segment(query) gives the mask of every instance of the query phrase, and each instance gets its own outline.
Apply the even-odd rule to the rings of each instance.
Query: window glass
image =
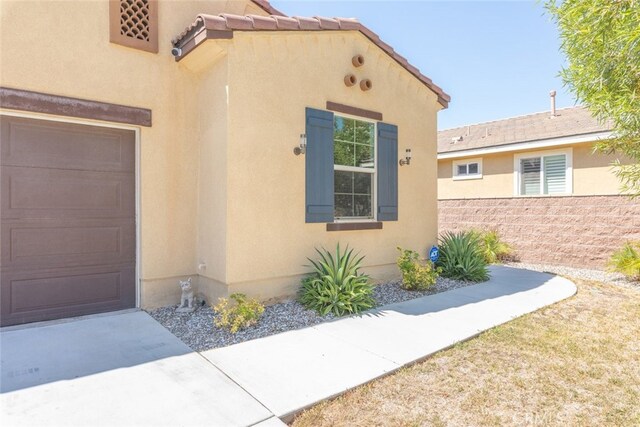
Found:
[[[521,173],[520,192],[521,195],[560,194],[567,193],[566,181],[567,157],[565,154],[545,156],[523,159],[520,160],[520,175]]]
[[[541,158],[537,157],[538,158],[521,159],[520,169],[521,171],[521,194],[524,195],[540,194],[540,182],[541,162]]]
[[[478,174],[478,163],[469,163],[468,166],[468,174]]]
[[[555,155],[553,156],[544,156],[544,194],[560,194],[566,192],[566,155]]]
[[[336,170],[334,179],[335,215],[338,218],[358,217],[365,218],[372,218],[372,204],[373,174],[356,172],[342,171]]]
[[[375,162],[375,124],[367,122],[338,116],[334,116],[334,192],[335,218],[373,218],[373,201]]]
[[[457,165],[457,175],[466,175],[467,173],[467,165],[465,164],[459,164],[461,165]]]

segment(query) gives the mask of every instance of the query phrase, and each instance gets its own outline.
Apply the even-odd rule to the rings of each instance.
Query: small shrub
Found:
[[[215,313],[220,314],[214,321],[216,326],[228,329],[230,332],[235,333],[242,329],[256,324],[263,313],[265,308],[257,299],[249,299],[246,295],[239,293],[233,293],[229,298],[235,302],[229,306],[229,299],[221,298],[216,306],[212,307]]]
[[[621,273],[628,278],[632,280],[636,280],[640,281],[640,242],[626,242],[622,248],[613,253],[609,261],[609,270]]]
[[[435,285],[440,269],[434,267],[430,261],[421,261],[418,253],[414,251],[405,249],[398,247],[400,254],[397,260],[397,264],[402,274],[402,281],[401,288],[408,290],[412,290],[423,291],[428,289]]]
[[[446,232],[440,236],[440,257],[436,265],[442,268],[441,275],[448,278],[478,282],[488,280],[489,274],[487,267],[487,263],[483,255],[478,235],[470,231],[462,232]]]
[[[357,313],[373,307],[375,303],[373,296],[373,288],[369,281],[369,276],[358,273],[363,257],[357,258],[353,255],[353,249],[348,249],[341,253],[339,244],[334,255],[327,250],[316,250],[321,258],[317,261],[309,260],[314,271],[311,275],[303,279],[299,295],[299,300],[306,308],[314,310],[323,316],[329,313],[339,316]]]
[[[480,248],[487,264],[492,264],[508,260],[512,254],[512,249],[510,245],[502,241],[497,230],[491,230],[487,231],[475,231],[478,235]]]

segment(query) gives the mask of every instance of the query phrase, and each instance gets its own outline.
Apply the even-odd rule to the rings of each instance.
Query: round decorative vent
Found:
[[[347,74],[344,78],[344,82],[347,87],[349,87],[353,86],[357,83],[357,79],[355,75],[353,74]]]

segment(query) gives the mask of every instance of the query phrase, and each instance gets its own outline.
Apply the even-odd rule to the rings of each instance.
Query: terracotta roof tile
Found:
[[[253,30],[255,29],[253,20],[248,16],[244,16],[229,14],[220,14],[219,17],[226,21],[226,25],[227,29],[242,30]]]
[[[586,108],[580,106],[568,108],[558,109],[554,117],[548,112],[537,113],[439,131],[438,136],[438,153],[444,153],[491,147],[524,142],[537,141],[547,139],[609,131],[613,128],[610,123],[599,123]]]
[[[249,15],[249,18],[252,20],[254,28],[258,29],[267,30],[278,30],[277,21],[270,17],[267,17],[255,15]]]
[[[297,16],[293,18],[298,21],[300,30],[305,30],[310,31],[323,29],[318,19],[309,17],[299,17]]]
[[[271,18],[275,20],[277,22],[277,26],[279,30],[295,30],[299,29],[298,22],[295,18],[280,16],[272,16]]]
[[[194,36],[202,31],[211,30],[228,34],[233,31],[320,31],[324,30],[359,31],[388,55],[433,91],[438,97],[438,102],[446,109],[450,100],[450,96],[412,65],[402,56],[396,53],[392,47],[380,39],[378,35],[353,18],[299,17],[290,17],[279,15],[272,15],[268,17],[253,15],[243,15],[221,14],[217,16],[201,14],[181,33],[172,40],[173,46],[186,48],[176,60],[180,60],[202,41],[193,42]],[[208,34],[208,38],[220,37],[220,35]]]
[[[317,16],[314,18],[319,21],[321,28],[327,30],[340,30],[340,22],[336,19],[324,17]]]

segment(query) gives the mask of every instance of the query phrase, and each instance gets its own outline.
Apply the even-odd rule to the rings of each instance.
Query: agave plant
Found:
[[[358,257],[353,254],[353,249],[348,248],[343,252],[341,252],[339,243],[334,254],[324,248],[321,250],[315,249],[321,258],[316,261],[308,258],[314,271],[302,281],[302,285],[299,295],[299,300],[306,308],[315,310],[322,315],[330,313],[339,316],[357,313],[373,307],[375,303],[373,296],[373,289],[368,276],[358,272],[364,256]]]
[[[489,274],[486,261],[482,252],[480,241],[477,233],[470,231],[462,232],[446,232],[440,236],[440,255],[437,265],[442,268],[441,276],[448,278],[478,282],[488,280]]]

